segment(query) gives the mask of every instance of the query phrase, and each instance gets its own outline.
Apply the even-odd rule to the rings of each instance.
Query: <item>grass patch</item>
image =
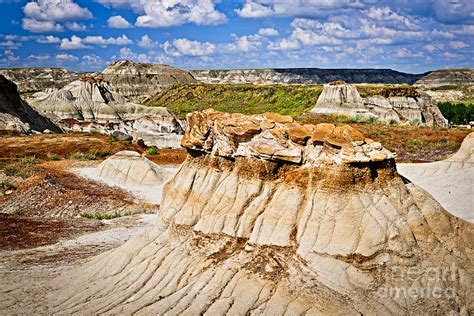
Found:
[[[104,220],[102,219],[108,220],[120,217],[121,216],[119,213],[115,212],[112,214],[96,212],[90,212],[84,211],[80,213],[81,218],[82,217],[91,219],[95,219]]]
[[[184,118],[187,113],[194,111],[201,111],[210,108],[221,111],[232,113],[240,113],[248,115],[269,112],[275,112],[284,115],[298,116],[314,107],[318,97],[322,91],[322,85],[264,85],[242,84],[196,84],[171,87],[158,93],[145,103],[145,105],[152,106],[160,106],[167,107],[176,113],[180,118]]]
[[[11,165],[6,165],[3,171],[8,176],[19,177],[24,178],[24,179],[29,177],[30,176],[30,172],[26,169],[24,165],[16,164],[9,164]]]
[[[59,155],[55,154],[51,154],[53,155],[48,155],[47,158],[47,160],[52,161],[59,161],[61,159]]]
[[[86,161],[87,160],[96,160],[97,158],[97,156],[95,152],[75,152],[70,155],[70,159]]]
[[[154,147],[150,147],[146,149],[146,154],[151,155],[158,155],[159,153],[157,148],[153,146]]]
[[[34,164],[38,162],[38,158],[37,160],[36,156],[25,156],[19,160],[23,164]]]
[[[16,188],[15,187],[12,183],[8,182],[0,182],[0,189],[8,190],[12,190]]]

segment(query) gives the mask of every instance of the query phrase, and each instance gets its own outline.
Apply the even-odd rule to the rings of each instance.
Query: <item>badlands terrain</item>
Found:
[[[0,314],[130,314],[207,315],[266,314],[276,315],[437,313],[470,316],[474,311],[474,288],[473,135],[469,126],[474,95],[473,69],[452,69],[412,75],[389,70],[263,69],[188,71],[164,65],[118,61],[97,73],[81,73],[55,68],[0,69]]]

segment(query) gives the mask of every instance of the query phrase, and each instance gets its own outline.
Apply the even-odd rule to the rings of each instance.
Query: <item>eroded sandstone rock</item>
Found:
[[[359,116],[367,118],[376,118],[382,121],[391,122],[389,121],[420,123],[432,126],[447,127],[447,121],[443,116],[430,96],[425,93],[421,93],[411,87],[386,88],[378,95],[362,98],[357,90],[356,86],[342,82],[338,82],[325,85],[321,94],[318,98],[316,105],[310,112],[325,114],[336,114],[352,116]]]
[[[95,258],[82,266],[66,271],[48,284],[48,290],[36,309],[50,313],[114,314],[219,315],[253,314],[258,315],[389,314],[470,313],[474,308],[472,297],[474,226],[448,213],[426,192],[397,175],[394,159],[371,160],[380,146],[377,142],[362,140],[344,143],[340,150],[325,140],[337,130],[335,137],[341,138],[359,135],[344,128],[324,125],[323,145],[314,145],[309,139],[304,147],[285,137],[287,127],[279,122],[274,129],[261,131],[246,142],[235,144],[240,155],[233,154],[230,158],[220,153],[220,146],[228,145],[229,150],[234,150],[223,131],[214,135],[214,125],[231,120],[235,126],[232,115],[210,110],[188,115],[189,124],[185,143],[190,154],[177,173],[165,186],[157,223],[151,232],[134,238],[119,248]],[[355,164],[337,163],[340,151],[352,150],[363,157]],[[306,152],[301,157],[307,163],[296,163],[287,158],[296,156],[278,151],[294,149]],[[240,122],[264,121],[264,116],[239,117]],[[212,139],[212,146],[205,146]]]
[[[336,127],[332,124],[302,125],[285,116],[267,113],[260,115],[246,116],[239,114],[231,114],[220,112],[211,109],[200,112],[194,112],[187,115],[188,128],[182,140],[183,147],[225,157],[254,157],[272,161],[286,161],[299,164],[318,164],[378,161],[394,158],[394,154],[379,146],[369,146],[365,137],[359,132],[348,125]]]

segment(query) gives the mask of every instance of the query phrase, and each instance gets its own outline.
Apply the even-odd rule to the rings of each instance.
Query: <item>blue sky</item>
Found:
[[[87,71],[103,69],[106,65],[117,59],[164,63],[187,69],[256,68],[275,67],[368,68],[388,68],[414,73],[448,67],[474,67],[474,0],[249,0],[230,1],[226,0],[50,0],[22,1],[0,0],[0,67],[55,66]]]

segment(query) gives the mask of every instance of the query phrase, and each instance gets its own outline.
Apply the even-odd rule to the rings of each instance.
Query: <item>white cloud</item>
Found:
[[[139,46],[143,48],[150,49],[156,47],[158,43],[154,41],[146,34],[141,37],[141,39],[137,42],[138,46]]]
[[[23,28],[32,32],[55,32],[64,31],[64,26],[60,23],[64,22],[85,19],[89,19],[93,17],[91,12],[86,8],[81,7],[72,0],[39,0],[35,1],[29,2],[23,7],[23,12],[26,16],[22,21]],[[66,23],[67,27],[73,30],[78,30],[81,26],[80,24]]]
[[[101,57],[94,54],[90,54],[82,56],[80,64],[85,67],[91,67],[96,68],[101,67],[103,66],[105,62],[104,61]]]
[[[35,55],[37,54],[32,54],[25,58],[28,60],[32,60],[39,61],[43,62],[48,60],[52,58],[51,57],[49,54],[43,54]]]
[[[88,28],[82,23],[72,22],[67,22],[66,25],[67,28],[74,31],[84,31]]]
[[[81,38],[77,36],[73,35],[70,39],[65,38],[61,40],[60,49],[63,50],[72,50],[85,49],[89,49],[93,47],[83,44],[83,43]]]
[[[441,50],[444,49],[444,45],[439,43],[431,43],[433,44],[428,44],[423,46],[424,49],[429,52],[432,53],[435,51]]]
[[[454,49],[461,49],[469,47],[470,46],[466,43],[462,41],[450,41],[449,44],[450,47]]]
[[[241,36],[239,37],[234,35],[234,43],[233,43],[227,45],[227,49],[231,51],[240,51],[244,52],[255,51],[259,49],[259,48],[262,44],[260,40],[260,36],[256,35]]]
[[[10,40],[6,40],[8,41],[0,42],[0,47],[5,48],[7,48],[11,50],[13,49],[17,49],[22,46],[22,44],[17,42],[14,42]]]
[[[259,28],[258,34],[264,36],[278,36],[279,34],[278,30],[271,28],[261,28],[260,30]]]
[[[409,49],[403,48],[398,48],[395,50],[395,54],[393,56],[396,58],[408,58],[417,57],[421,57],[424,55],[420,52],[415,52],[407,50]]]
[[[216,9],[216,4],[220,0],[144,0],[128,1],[120,0],[116,2],[113,0],[99,0],[99,2],[107,6],[116,7],[130,6],[135,12],[139,13],[135,26],[155,28],[175,26],[187,23],[193,23],[199,25],[217,25],[227,22],[227,17],[221,12]]]
[[[59,38],[52,35],[49,35],[45,36],[37,37],[36,42],[41,43],[59,43],[62,41]]]
[[[24,18],[22,21],[22,28],[31,32],[39,33],[46,32],[60,32],[64,31],[64,27],[61,24],[50,21],[38,21],[34,19]]]
[[[73,34],[70,39],[65,38],[61,40],[60,49],[65,50],[87,49],[92,48],[90,45],[98,45],[102,46],[113,45],[126,45],[134,43],[125,35],[115,38],[111,37],[109,38],[105,38],[101,36],[88,36],[84,38],[81,38]]]
[[[132,26],[126,19],[119,15],[115,15],[117,16],[112,16],[107,20],[108,26],[109,28],[124,29],[132,27]]]
[[[37,0],[26,4],[23,8],[23,11],[26,17],[32,19],[39,21],[49,21],[60,22],[77,20],[82,19],[88,19],[92,18],[92,13],[86,8],[82,8],[71,0]]]
[[[20,60],[20,57],[15,55],[15,54],[12,50],[8,49],[5,49],[3,53],[3,58],[0,58],[0,62],[6,64],[12,64]]]
[[[103,45],[101,46],[112,45],[124,45],[133,44],[133,41],[129,39],[126,35],[122,35],[122,36],[115,38],[112,37],[108,38],[104,38],[101,36],[88,36],[83,39],[82,40],[83,43],[88,44]]]
[[[31,40],[32,38],[33,40],[33,36],[23,36],[11,34],[7,34],[9,35],[4,35],[4,39],[8,41],[8,40],[15,41],[22,41],[22,42]]]
[[[240,9],[235,10],[239,16],[246,18],[258,18],[272,16],[325,16],[329,10],[339,10],[349,8],[363,8],[364,6],[363,1],[331,0],[317,1],[319,0],[301,0],[297,1],[279,0],[245,0],[243,7]]]
[[[216,48],[214,44],[207,42],[194,41],[184,38],[179,39],[172,40],[172,43],[168,42],[168,41],[163,44],[163,47],[166,53],[173,56],[179,56],[183,55],[192,56],[204,56],[208,55],[213,54]]]
[[[124,47],[120,49],[120,57],[124,59],[133,60],[140,62],[148,62],[150,61],[147,55],[145,54],[138,54],[134,53],[131,49],[127,47]]]
[[[70,54],[64,53],[60,53],[55,55],[55,58],[60,61],[75,61],[80,59],[76,56]]]
[[[295,50],[300,48],[300,45],[298,41],[293,39],[289,39],[285,38],[277,42],[270,42],[267,47],[270,50]]]

